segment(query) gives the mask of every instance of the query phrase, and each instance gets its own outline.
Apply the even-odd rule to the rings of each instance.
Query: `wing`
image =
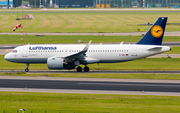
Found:
[[[87,52],[90,45],[92,41],[90,40],[88,44],[85,46],[83,50],[77,53],[73,54],[63,57],[61,58],[64,58],[66,62],[70,62],[75,60],[75,59],[84,57],[86,52]]]

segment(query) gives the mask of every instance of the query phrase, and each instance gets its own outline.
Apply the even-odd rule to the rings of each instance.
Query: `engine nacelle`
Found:
[[[52,58],[48,58],[47,61],[47,65],[49,69],[64,69],[65,68],[64,59],[60,58],[50,57]]]

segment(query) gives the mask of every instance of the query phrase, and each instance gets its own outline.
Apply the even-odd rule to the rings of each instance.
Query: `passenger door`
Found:
[[[28,47],[23,47],[22,53],[22,57],[27,57],[28,49]]]
[[[132,56],[137,56],[137,48],[138,47],[134,46],[132,48]]]

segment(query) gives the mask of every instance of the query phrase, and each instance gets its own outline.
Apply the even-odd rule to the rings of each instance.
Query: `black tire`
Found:
[[[89,67],[85,66],[87,67],[84,67],[84,72],[89,72]]]
[[[29,69],[27,68],[26,67],[25,72],[29,72]]]
[[[82,67],[77,67],[77,72],[82,72]]]

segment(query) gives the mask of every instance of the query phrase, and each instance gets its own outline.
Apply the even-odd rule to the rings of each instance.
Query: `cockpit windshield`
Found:
[[[12,50],[12,53],[17,53],[17,50]]]

